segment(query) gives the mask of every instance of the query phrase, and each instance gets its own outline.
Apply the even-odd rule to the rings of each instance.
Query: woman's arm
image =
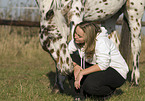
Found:
[[[74,62],[73,61],[74,69],[74,73],[75,81],[80,71],[83,70],[81,66],[80,66]]]
[[[96,64],[92,66],[81,71],[80,72],[81,75],[86,75],[97,71],[101,71],[100,67]]]
[[[96,62],[100,68],[101,70],[105,70],[109,67],[111,56],[110,57],[111,53],[110,40],[107,38],[99,38],[97,42],[96,43],[95,56],[96,54]]]
[[[80,87],[80,82],[84,75],[86,75],[97,71],[101,71],[100,67],[96,64],[92,66],[81,71],[80,71],[75,80],[74,86],[75,84],[76,89],[79,89]]]

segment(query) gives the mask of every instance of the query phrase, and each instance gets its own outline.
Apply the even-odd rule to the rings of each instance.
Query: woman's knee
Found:
[[[99,81],[96,83],[97,82],[85,81],[84,82],[82,86],[83,90],[88,93],[90,94],[94,93],[93,94],[100,88],[100,84]]]
[[[83,89],[83,90],[89,94],[91,94],[94,89],[94,87],[89,83],[85,83],[85,85],[84,83],[82,87]]]

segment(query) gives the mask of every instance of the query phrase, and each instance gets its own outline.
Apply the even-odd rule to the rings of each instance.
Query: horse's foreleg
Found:
[[[81,1],[82,0],[74,0],[72,4],[72,9],[68,12],[67,16],[68,20],[68,22],[70,25],[70,29],[72,36],[73,39],[73,35],[75,27],[77,24],[83,21],[84,9],[84,7]]]
[[[67,55],[65,54],[68,54],[68,58],[70,55],[68,53],[67,48],[66,50],[67,46],[66,43],[62,43],[61,41],[62,40],[58,38],[60,37],[56,38],[58,37],[52,37],[54,36],[50,37],[49,35],[45,36],[44,32],[43,34],[43,29],[41,29],[42,32],[40,34],[40,41],[42,46],[45,51],[47,51],[55,62],[56,64],[56,77],[54,86],[52,90],[52,93],[63,92],[64,90],[63,84],[65,79],[65,76],[62,75],[61,72],[65,72],[65,70],[68,71],[67,69],[69,69],[71,73],[72,69],[70,68],[72,67],[71,63],[71,59],[64,59]],[[63,39],[62,39],[63,41],[65,40]]]
[[[55,93],[53,94],[59,93],[57,92],[63,93],[64,89],[64,86],[63,85],[66,78],[66,76],[61,75],[58,71],[56,66],[56,74],[55,79],[55,83],[51,92],[51,93]]]

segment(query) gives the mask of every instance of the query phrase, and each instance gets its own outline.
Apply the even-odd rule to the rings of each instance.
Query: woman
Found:
[[[74,81],[73,81],[76,93],[75,100],[82,99],[84,98],[84,93],[91,95],[101,96],[105,96],[110,94],[114,92],[115,89],[123,85],[127,77],[128,69],[128,67],[125,61],[121,55],[119,51],[113,42],[109,39],[108,38],[106,29],[104,27],[100,27],[95,24],[96,23],[90,22],[82,22],[76,26],[74,33],[74,39],[72,39],[69,43],[68,48],[73,61],[74,67]]]

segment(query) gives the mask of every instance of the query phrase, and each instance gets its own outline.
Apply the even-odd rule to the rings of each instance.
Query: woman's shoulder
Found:
[[[111,49],[108,47],[111,47],[113,43],[108,37],[99,37],[98,39],[97,37],[96,44],[96,49],[105,47],[109,49]]]
[[[98,44],[103,43],[110,43],[110,39],[106,36],[101,36],[103,37],[99,36],[101,37],[96,38],[96,43],[100,43]]]

